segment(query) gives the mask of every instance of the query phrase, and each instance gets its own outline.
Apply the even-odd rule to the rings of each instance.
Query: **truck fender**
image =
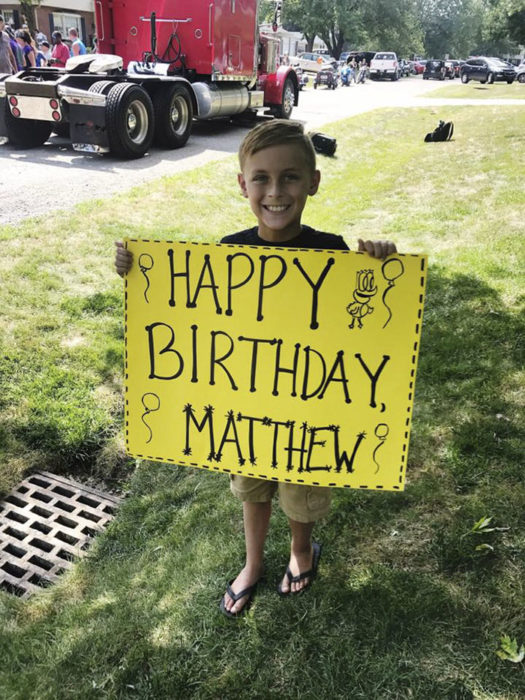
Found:
[[[292,67],[283,65],[279,67],[276,73],[267,74],[261,78],[261,86],[264,91],[264,104],[268,106],[271,105],[281,105],[284,86],[287,79],[291,80],[294,88],[294,106],[298,105],[299,86],[297,74]]]

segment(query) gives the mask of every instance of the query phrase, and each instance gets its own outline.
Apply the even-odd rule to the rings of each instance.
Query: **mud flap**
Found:
[[[98,106],[70,104],[69,111],[70,133],[70,138],[72,143],[91,144],[104,148],[109,148],[109,144],[106,127],[105,110],[105,106]]]
[[[3,97],[5,98],[0,98],[0,138],[4,137],[6,138],[8,137],[6,121],[5,117],[6,111],[8,108],[7,101],[7,97]]]

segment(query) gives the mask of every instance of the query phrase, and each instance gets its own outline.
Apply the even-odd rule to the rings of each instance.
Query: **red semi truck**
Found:
[[[29,147],[42,145],[53,132],[70,137],[75,151],[111,153],[124,159],[143,156],[153,142],[163,148],[183,147],[190,136],[193,120],[206,120],[243,114],[253,114],[262,109],[280,118],[289,118],[299,94],[298,78],[292,67],[279,65],[279,42],[272,36],[258,33],[258,0],[94,0],[98,42],[96,53],[71,58],[64,68],[29,68],[12,76],[0,75],[0,135],[16,146]]]

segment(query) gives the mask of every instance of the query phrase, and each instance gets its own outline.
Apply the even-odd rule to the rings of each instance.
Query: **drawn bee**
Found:
[[[348,327],[353,330],[356,319],[359,329],[363,327],[362,319],[368,314],[372,314],[374,309],[369,302],[374,297],[377,292],[377,286],[375,285],[374,272],[370,269],[357,270],[356,277],[356,287],[352,294],[354,301],[349,304],[346,308],[347,312],[351,315],[352,320]]]

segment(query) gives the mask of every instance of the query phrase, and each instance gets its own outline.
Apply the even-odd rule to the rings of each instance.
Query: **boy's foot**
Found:
[[[285,596],[291,594],[297,594],[304,590],[309,586],[316,576],[321,552],[321,543],[314,542],[309,551],[297,553],[291,552],[290,561],[283,579],[277,588],[280,595]]]
[[[229,585],[225,594],[221,602],[221,609],[227,614],[234,616],[242,612],[251,600],[256,584],[260,580],[263,571],[262,567],[255,571],[250,570],[244,567],[239,574]],[[236,601],[231,596],[228,592],[229,589],[235,596],[246,589],[246,594]]]

